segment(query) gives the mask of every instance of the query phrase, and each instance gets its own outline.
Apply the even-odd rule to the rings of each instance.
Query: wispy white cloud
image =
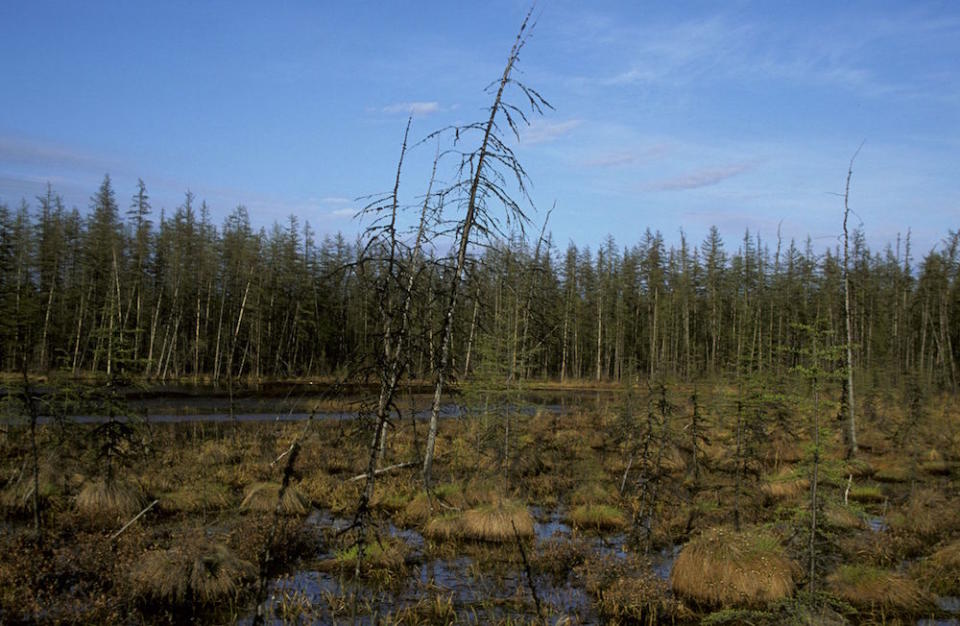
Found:
[[[416,116],[425,116],[442,111],[439,102],[433,101],[414,101],[410,102],[399,102],[382,107],[381,112],[389,115],[406,114]]]
[[[528,145],[534,145],[549,142],[555,140],[568,134],[581,125],[582,121],[578,119],[573,119],[559,122],[550,122],[538,120],[535,121],[521,133],[521,143]]]
[[[318,199],[319,204],[334,205],[338,205],[351,204],[354,202],[351,198],[339,196],[326,196]]]
[[[23,165],[57,166],[61,167],[109,169],[115,162],[75,148],[42,141],[34,139],[0,136],[0,163]]]
[[[330,212],[330,215],[336,217],[348,217],[352,218],[356,213],[356,209],[350,208],[345,208],[341,209],[337,209]]]
[[[658,180],[644,186],[649,191],[676,191],[700,188],[714,185],[745,172],[753,166],[749,163],[738,163],[725,166],[699,169],[680,176]]]
[[[581,164],[585,167],[596,168],[612,168],[645,162],[668,153],[670,149],[668,144],[662,143],[644,149],[611,150],[598,153],[581,160]]]
[[[607,59],[620,59],[579,80],[594,87],[662,86],[675,87],[695,86],[712,80],[756,80],[838,88],[868,97],[920,97],[956,100],[959,94],[957,70],[945,63],[939,72],[897,72],[890,69],[890,53],[896,49],[906,55],[922,54],[927,57],[953,46],[946,41],[955,39],[960,26],[960,18],[932,16],[905,8],[894,15],[858,15],[854,27],[843,11],[811,29],[802,24],[790,25],[720,12],[714,15],[675,22],[609,23],[601,32],[589,26],[590,21],[583,18],[580,30],[566,33],[581,38],[580,46],[589,42],[607,51]]]

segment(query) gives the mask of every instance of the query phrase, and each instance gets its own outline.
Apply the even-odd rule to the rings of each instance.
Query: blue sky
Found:
[[[559,247],[570,240],[593,247],[611,233],[621,245],[638,241],[648,226],[676,243],[681,229],[695,242],[715,223],[733,249],[746,227],[771,242],[777,233],[831,246],[840,227],[843,185],[849,158],[866,141],[854,165],[851,204],[874,246],[912,228],[915,250],[926,250],[960,223],[960,9],[956,2],[585,2],[545,0],[537,6],[538,25],[521,59],[521,79],[541,92],[555,108],[524,131],[515,147],[533,182],[534,222],[556,201],[550,228]],[[443,126],[480,119],[490,99],[482,89],[498,76],[528,3],[510,0],[483,2],[56,2],[8,0],[0,6],[0,200],[12,205],[41,193],[48,180],[69,204],[85,209],[104,173],[110,172],[123,205],[133,193],[137,177],[145,180],[156,210],[176,208],[188,188],[209,204],[217,224],[240,202],[259,226],[296,214],[320,233],[356,232],[354,198],[390,189],[406,117],[412,111],[415,139]],[[424,143],[413,152],[402,190],[410,203],[426,188],[426,169],[435,147]]]

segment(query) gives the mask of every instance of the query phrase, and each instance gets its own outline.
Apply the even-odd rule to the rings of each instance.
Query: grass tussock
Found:
[[[735,606],[756,607],[766,606],[792,596],[795,587],[794,578],[796,567],[787,557],[776,539],[761,529],[752,529],[739,533],[726,529],[710,529],[684,546],[677,557],[670,577],[672,589],[678,596],[690,599],[699,605],[727,607]]]
[[[851,487],[849,494],[849,499],[856,502],[865,503],[878,503],[883,502],[886,498],[881,488],[876,485],[855,485]]]
[[[650,573],[644,575],[618,578],[605,588],[597,603],[597,608],[602,618],[608,622],[619,624],[648,624],[671,623],[692,617],[691,612],[681,603],[669,596],[667,584]]]
[[[435,541],[445,541],[457,538],[462,532],[462,522],[460,513],[453,512],[437,516],[429,520],[423,528],[423,535]]]
[[[438,510],[457,509],[465,508],[467,500],[460,486],[452,484],[440,484],[435,487],[431,494],[420,492],[407,502],[403,510],[403,517],[409,521],[420,523],[430,520],[433,513]]]
[[[903,483],[909,481],[911,477],[911,470],[909,465],[901,459],[886,458],[874,462],[874,466],[875,470],[873,476],[874,480],[884,483]]]
[[[865,522],[857,512],[848,507],[838,503],[828,503],[824,509],[824,521],[827,526],[834,529],[849,530],[858,530],[866,527]]]
[[[880,612],[884,615],[898,614],[915,615],[933,608],[933,599],[913,581],[897,573],[872,566],[856,564],[858,565],[842,565],[827,578],[827,588],[831,594],[841,600],[859,608]]]
[[[903,506],[888,515],[891,528],[900,533],[911,535],[925,539],[932,539],[936,538],[945,531],[957,526],[960,521],[960,503],[955,500],[946,498],[942,492],[934,489],[925,488],[916,490]]]
[[[775,500],[784,500],[796,498],[808,492],[810,485],[810,481],[806,477],[800,476],[789,467],[784,467],[776,474],[764,480],[761,484],[760,490],[768,499]]]
[[[575,490],[570,497],[570,504],[575,505],[602,504],[612,504],[616,499],[616,494],[611,488],[605,487],[599,483],[595,482],[590,482]]]
[[[222,510],[230,507],[234,500],[233,492],[225,485],[214,482],[202,482],[183,486],[160,497],[160,504],[163,509],[176,512],[189,513]]]
[[[25,477],[19,480],[11,481],[0,493],[0,507],[6,514],[15,515],[21,515],[31,512],[33,506],[34,484],[32,478]],[[58,486],[44,479],[41,473],[41,479],[39,483],[39,499],[43,500],[59,494],[61,491]]]
[[[141,510],[145,503],[145,497],[138,483],[117,479],[97,479],[85,483],[77,496],[76,505],[79,512],[87,517],[113,521],[126,519],[133,516]]]
[[[130,582],[135,595],[145,600],[181,606],[195,603],[210,604],[236,600],[244,583],[255,575],[255,569],[251,563],[238,558],[226,547],[220,544],[195,543],[164,550],[148,551],[130,570]]]
[[[586,504],[577,507],[570,511],[569,518],[572,524],[580,528],[586,528],[598,530],[610,530],[623,528],[627,522],[626,517],[618,508],[605,504]]]
[[[407,545],[401,540],[390,538],[373,538],[364,545],[361,569],[366,571],[377,570],[396,570],[403,567],[408,549]],[[330,571],[343,571],[352,572],[356,568],[359,551],[358,546],[355,544],[336,553],[333,559],[329,559],[320,563],[321,570]]]
[[[251,485],[239,507],[244,511],[252,511],[271,512],[276,510],[281,487],[279,483],[264,482]],[[279,510],[282,514],[291,515],[306,515],[312,506],[306,497],[295,485],[289,485],[284,491]]]
[[[198,452],[198,457],[201,463],[208,466],[218,466],[234,464],[240,461],[241,456],[237,448],[224,441],[214,440],[210,440],[203,443]]]
[[[466,511],[462,514],[460,531],[463,538],[472,540],[498,543],[514,541],[517,534],[524,539],[533,537],[534,531],[533,518],[525,506],[516,502],[505,499],[500,499],[490,504],[481,506]]]
[[[937,550],[932,554],[917,563],[912,572],[915,578],[928,589],[940,595],[948,595],[953,596],[960,595],[960,540],[956,540]]]
[[[373,507],[389,513],[393,513],[404,510],[407,505],[411,500],[410,494],[406,493],[394,491],[390,492],[386,492],[386,490],[379,490],[375,492],[371,504]]]

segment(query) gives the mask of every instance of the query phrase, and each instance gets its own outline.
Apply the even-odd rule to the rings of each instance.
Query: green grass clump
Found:
[[[395,570],[403,567],[408,548],[404,542],[398,539],[384,537],[384,538],[372,538],[364,544],[361,568],[368,571],[373,570]],[[359,551],[356,543],[336,552],[333,558],[322,562],[319,567],[326,571],[344,571],[351,572],[356,568]]]
[[[569,514],[570,521],[577,527],[601,530],[619,529],[626,525],[626,519],[624,515],[618,508],[605,504],[586,504],[574,508]]]
[[[873,485],[857,485],[850,488],[849,498],[854,501],[864,503],[875,503],[882,502],[885,498],[882,490],[879,486]]]

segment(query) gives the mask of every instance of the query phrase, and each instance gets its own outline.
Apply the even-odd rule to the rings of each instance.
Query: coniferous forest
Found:
[[[237,207],[221,225],[212,223],[208,206],[187,191],[182,205],[171,211],[153,211],[145,184],[124,195],[113,188],[108,175],[91,198],[89,210],[67,209],[56,192],[14,205],[0,204],[0,292],[3,309],[0,330],[0,361],[5,372],[68,372],[73,375],[121,375],[155,381],[186,380],[220,383],[229,375],[254,381],[329,376],[364,367],[363,356],[374,354],[378,310],[375,263],[365,262],[362,241],[315,236],[305,215],[267,229],[254,229],[245,207]],[[843,259],[840,243],[820,247],[807,238],[720,233],[713,227],[704,241],[667,241],[660,232],[637,233],[633,241],[569,242],[502,236],[475,252],[465,273],[463,298],[453,320],[451,359],[458,379],[488,360],[508,369],[509,377],[538,380],[617,382],[631,372],[691,378],[720,373],[750,371],[784,372],[795,365],[806,340],[802,327],[820,320],[825,330],[842,337],[844,316]],[[934,250],[912,250],[909,233],[874,251],[857,230],[851,236],[849,265],[854,363],[880,381],[896,383],[907,373],[939,388],[956,389],[960,356],[960,231],[948,231]],[[437,306],[450,260],[440,238],[416,272],[409,348],[415,376],[428,378],[439,348]]]

